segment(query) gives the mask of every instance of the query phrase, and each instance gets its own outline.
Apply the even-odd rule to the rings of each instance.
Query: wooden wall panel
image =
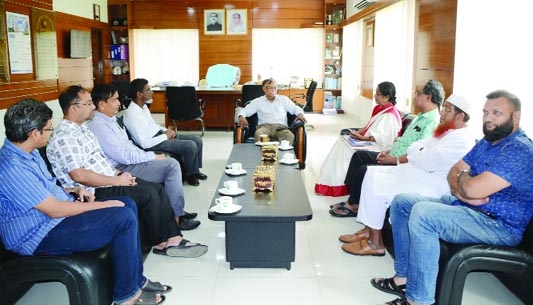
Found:
[[[456,22],[457,0],[421,0],[419,3],[419,17],[417,37],[417,47],[414,85],[418,87],[423,86],[428,79],[433,79],[442,83],[447,97],[453,92],[454,59],[455,51]]]
[[[81,59],[59,58],[58,61],[59,73],[58,88],[60,93],[69,86],[74,85],[80,85],[86,89],[91,91],[94,86],[93,80],[92,61],[91,59]]]
[[[169,28],[194,29],[199,27],[199,16],[203,16],[201,12],[198,9],[198,0],[157,0],[153,1],[149,0],[139,0],[131,2],[132,10],[132,19],[130,25],[133,28],[152,28],[156,29]]]
[[[58,83],[56,79],[52,80],[20,82],[4,84],[0,84],[0,92],[2,93],[0,97],[0,109],[5,109],[19,100],[25,98],[32,98],[43,101],[47,101],[57,99],[58,95]]]

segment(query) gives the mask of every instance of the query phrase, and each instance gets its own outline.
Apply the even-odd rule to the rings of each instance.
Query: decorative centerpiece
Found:
[[[278,157],[278,146],[276,145],[263,145],[261,149],[261,154],[262,158],[260,159],[263,161],[277,161]]]
[[[267,165],[259,165],[255,168],[252,179],[253,183],[253,191],[273,191],[275,183],[275,166]]]

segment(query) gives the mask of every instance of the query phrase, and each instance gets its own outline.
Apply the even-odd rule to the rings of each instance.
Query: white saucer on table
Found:
[[[218,189],[218,192],[223,195],[235,196],[240,195],[245,193],[245,190],[241,188],[237,188],[234,190],[229,190],[226,188],[220,188],[222,189]]]
[[[225,173],[228,175],[233,176],[238,176],[247,174],[247,171],[244,169],[240,169],[242,170],[235,171],[231,169],[225,169]]]
[[[280,163],[288,165],[292,165],[295,164],[299,162],[299,159],[289,159],[283,158],[279,160]]]
[[[279,142],[277,141],[271,141],[267,142],[257,142],[254,144],[260,146],[271,145],[279,145]]]
[[[219,205],[215,205],[208,211],[210,211],[223,214],[228,214],[235,213],[241,210],[243,206],[235,204],[232,204],[225,208],[221,208],[223,207]]]
[[[279,150],[289,150],[293,149],[293,146],[279,146],[279,148],[278,146]]]

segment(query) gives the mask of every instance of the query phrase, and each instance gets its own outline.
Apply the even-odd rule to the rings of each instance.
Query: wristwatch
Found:
[[[459,177],[464,173],[470,173],[470,169],[463,169],[459,171],[457,175],[457,177]]]

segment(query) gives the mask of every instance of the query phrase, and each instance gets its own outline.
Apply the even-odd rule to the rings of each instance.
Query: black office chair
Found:
[[[166,89],[166,98],[169,118],[173,121],[177,132],[178,129],[177,122],[195,121],[199,121],[201,125],[201,136],[204,136],[205,128],[203,119],[205,104],[204,100],[197,98],[195,87],[189,86],[179,86],[181,87],[168,86]]]
[[[236,108],[239,107],[244,107],[244,104],[256,98],[264,95],[264,92],[261,85],[254,84],[250,84],[246,85],[246,84],[242,86],[242,98],[236,100]]]
[[[313,96],[317,86],[317,82],[312,80],[305,94],[290,95],[289,98],[296,104],[301,107],[302,107],[305,112],[312,112],[313,110]],[[300,99],[304,99],[304,104],[299,103],[296,101]]]
[[[439,271],[436,290],[436,305],[460,305],[462,300],[465,281],[469,272],[491,272],[511,291],[527,305],[533,298],[533,218],[526,229],[521,243],[515,247],[493,246],[477,244],[453,244],[441,241],[440,246]],[[388,210],[382,231],[384,244],[388,252],[394,257],[394,245],[391,226],[389,220]]]
[[[119,96],[119,100],[121,103],[121,110],[125,109],[128,107],[132,100],[129,96],[130,84],[129,80],[114,80],[113,82],[112,80],[112,85],[117,89]]]

